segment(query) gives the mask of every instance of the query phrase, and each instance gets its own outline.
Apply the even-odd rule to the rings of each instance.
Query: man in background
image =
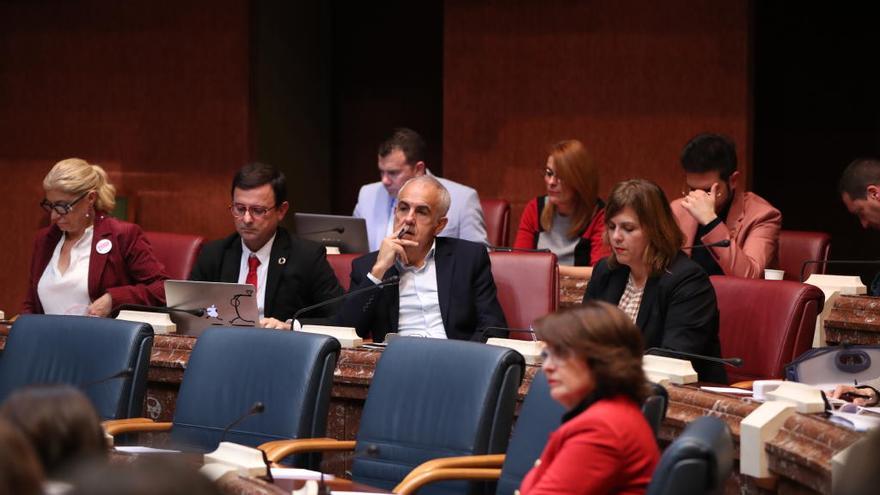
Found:
[[[413,130],[405,128],[397,128],[390,137],[379,146],[378,155],[378,167],[381,181],[365,185],[359,190],[358,201],[352,216],[365,219],[370,249],[372,251],[378,250],[384,238],[393,233],[394,215],[398,192],[407,181],[417,176],[431,175],[424,161],[426,144],[423,138]],[[451,204],[447,217],[448,221],[440,236],[453,237],[488,244],[485,222],[477,193],[474,189],[442,178],[436,178],[448,190],[451,197]]]

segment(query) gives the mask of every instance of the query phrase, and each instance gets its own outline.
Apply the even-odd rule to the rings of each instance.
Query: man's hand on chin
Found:
[[[700,190],[694,190],[684,197],[681,204],[701,225],[706,225],[714,221],[717,216],[715,210],[715,202],[717,197],[718,183],[713,183],[710,193]]]
[[[290,324],[281,321],[277,319],[269,317],[270,318],[260,318],[260,327],[281,330],[290,330]]]

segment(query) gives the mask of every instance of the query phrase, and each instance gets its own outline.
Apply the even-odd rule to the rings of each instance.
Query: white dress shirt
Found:
[[[447,339],[440,308],[435,259],[436,240],[428,252],[423,267],[405,266],[397,260],[396,265],[400,274],[399,293],[398,333],[402,336],[408,336],[438,338]],[[368,272],[367,277],[376,284],[382,282]]]
[[[259,259],[260,264],[257,268],[257,299],[258,314],[259,318],[264,318],[264,306],[266,285],[270,260],[271,251],[275,238],[274,234],[272,238],[257,251],[253,252],[242,242],[242,253],[239,272],[238,283],[245,284],[248,272],[249,272],[248,259],[252,253]]]
[[[62,275],[58,266],[62,247],[66,237],[62,235],[45,270],[38,283],[37,290],[39,299],[45,314],[85,315],[91,302],[88,290],[88,276],[93,235],[93,226],[88,226],[80,239],[71,247],[69,267]]]

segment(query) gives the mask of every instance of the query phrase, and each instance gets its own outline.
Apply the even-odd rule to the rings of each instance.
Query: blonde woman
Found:
[[[46,196],[39,205],[50,214],[51,225],[37,233],[31,263],[31,277],[23,307],[23,313],[68,314],[108,317],[114,307],[128,303],[152,305],[165,305],[164,280],[168,278],[162,265],[154,256],[150,245],[139,226],[112,218],[108,214],[115,206],[115,188],[108,182],[106,173],[101,167],[76,158],[59,161],[42,181]]]

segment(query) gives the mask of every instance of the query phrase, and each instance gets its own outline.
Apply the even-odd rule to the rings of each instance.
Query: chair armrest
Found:
[[[342,441],[330,438],[315,438],[313,439],[297,439],[269,441],[257,447],[265,452],[268,460],[273,463],[277,463],[286,457],[291,455],[309,452],[328,451],[351,451],[355,449],[356,441]]]
[[[172,426],[172,422],[155,422],[147,418],[130,418],[128,419],[109,420],[102,422],[102,426],[107,434],[114,436],[124,433],[135,432],[143,432],[166,431],[170,430]]]
[[[500,469],[503,465],[506,455],[504,454],[488,454],[486,455],[478,455],[438,458],[427,461],[414,468],[400,483],[403,483],[424,473],[440,469],[473,468],[495,468]]]
[[[489,468],[452,468],[448,469],[439,469],[428,471],[424,471],[413,477],[408,476],[394,488],[393,493],[400,495],[408,495],[416,492],[422,487],[427,484],[438,481],[451,480],[496,480],[500,478],[501,473],[501,469]]]

